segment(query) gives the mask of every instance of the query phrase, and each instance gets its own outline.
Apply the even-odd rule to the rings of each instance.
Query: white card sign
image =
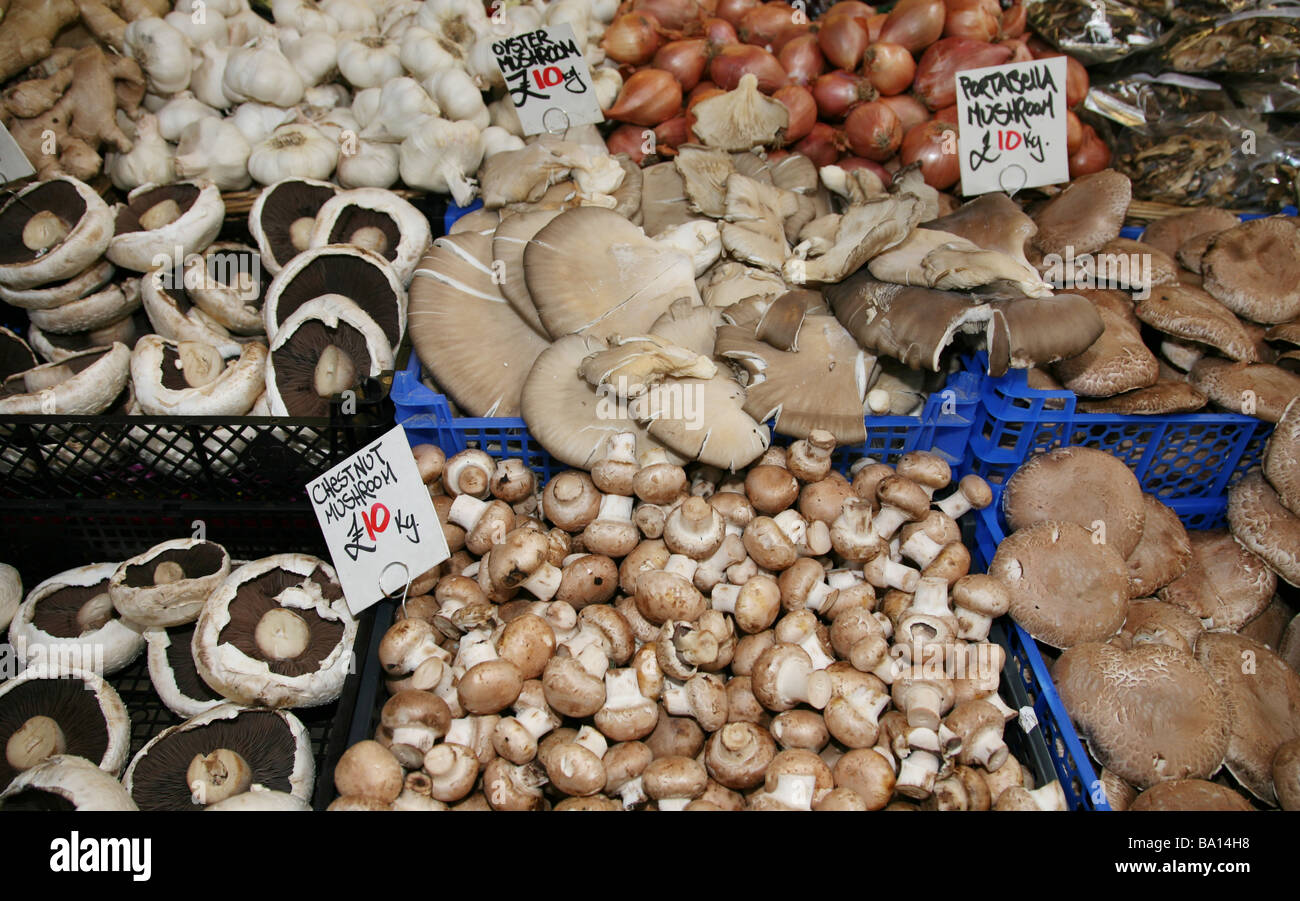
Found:
[[[8,130],[0,123],[0,185],[19,180],[35,174],[34,168]]]
[[[968,196],[1003,190],[1011,195],[1022,189],[1069,181],[1065,88],[1067,65],[1064,56],[962,71],[956,74],[960,169],[962,193]]]
[[[406,583],[451,556],[429,493],[423,483],[402,426],[398,426],[308,484],[308,492],[351,611],[355,615],[384,598],[401,592]]]
[[[544,132],[561,133],[571,127],[602,122],[604,118],[596,97],[591,73],[570,24],[560,24],[493,41],[491,49],[504,78],[525,135],[532,135]]]

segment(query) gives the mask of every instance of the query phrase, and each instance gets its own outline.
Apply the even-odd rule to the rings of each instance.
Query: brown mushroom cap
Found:
[[[1232,775],[1257,798],[1270,804],[1276,803],[1272,777],[1272,762],[1279,746],[1300,737],[1300,676],[1277,655],[1262,645],[1238,635],[1206,632],[1202,634],[1196,644],[1195,657],[1218,685],[1229,715],[1230,739],[1226,749],[1225,763]]]
[[[1154,386],[1134,390],[1108,398],[1094,399],[1080,398],[1076,410],[1087,413],[1135,415],[1162,415],[1195,412],[1205,406],[1207,399],[1203,393],[1184,381],[1161,378]]]
[[[298,253],[308,248],[314,220],[320,209],[339,189],[335,184],[304,178],[288,178],[266,187],[261,191],[249,212],[249,230],[257,243],[264,264],[272,274],[278,273],[283,266]]]
[[[1199,619],[1178,607],[1163,601],[1153,600],[1141,600],[1130,603],[1127,617],[1119,634],[1114,640],[1122,647],[1131,648],[1144,643],[1150,643],[1166,645],[1190,654],[1203,627]]]
[[[1270,324],[1284,322],[1300,317],[1300,234],[1287,220],[1271,217],[1244,222],[1213,236],[1201,261],[1204,289],[1236,314],[1252,321]]]
[[[1136,787],[1145,788],[1162,781],[1184,778],[1207,778],[1219,769],[1228,747],[1230,719],[1226,701],[1207,672],[1190,656],[1160,645],[1143,645],[1128,651],[1109,645],[1089,642],[1067,649],[1052,667],[1052,675],[1068,712],[1099,762]]]
[[[1041,521],[1014,533],[1001,543],[987,572],[1003,583],[1011,600],[1010,614],[1036,638],[1054,647],[1067,648],[1081,642],[1105,640],[1119,631],[1128,609],[1128,566],[1112,544],[1097,543],[1090,531],[1072,522]]]
[[[1137,304],[1136,315],[1143,322],[1164,333],[1183,340],[1197,342],[1214,348],[1233,360],[1255,362],[1258,357],[1254,342],[1240,321],[1218,300],[1200,288],[1184,285],[1164,285],[1152,289],[1149,297]]]
[[[1227,516],[1234,538],[1248,549],[1259,555],[1279,576],[1290,584],[1300,586],[1300,518],[1282,505],[1278,495],[1258,471],[1254,471],[1230,489]]]
[[[1000,376],[1010,368],[1027,368],[1069,358],[1081,354],[1103,334],[1104,324],[1094,304],[1079,294],[1060,293],[1053,296],[1037,297],[1015,297],[990,301],[987,305],[990,309],[986,340],[989,362],[989,375]]]
[[[1150,386],[1158,380],[1158,365],[1155,355],[1146,347],[1138,328],[1120,315],[1105,307],[1098,307],[1098,313],[1103,323],[1104,329],[1100,337],[1084,351],[1076,356],[1058,362],[1053,366],[1054,373],[1066,388],[1084,396],[1109,396]]]
[[[1172,256],[1182,244],[1192,238],[1209,233],[1216,233],[1236,226],[1240,221],[1229,211],[1212,207],[1190,209],[1181,213],[1153,221],[1143,232],[1142,241]]]
[[[1136,478],[1123,462],[1103,451],[1082,447],[1068,447],[1032,457],[1007,482],[1001,503],[1011,529],[1019,529],[1039,521],[1052,519],[1077,523],[1088,530],[1098,521],[1105,523],[1105,532],[1099,538],[1125,558],[1131,556],[1141,537],[1145,515],[1141,488]]]
[[[1127,559],[1130,572],[1130,596],[1135,598],[1152,597],[1156,591],[1182,576],[1193,558],[1188,534],[1177,514],[1153,495],[1143,493],[1145,516],[1142,535],[1137,546]]]
[[[1236,792],[1215,783],[1199,779],[1183,779],[1159,783],[1141,793],[1127,809],[1134,811],[1250,811],[1254,809],[1246,799]]]
[[[1283,810],[1290,811],[1300,810],[1300,738],[1285,743],[1278,748],[1273,760],[1272,771],[1274,787],[1279,803]]]
[[[1217,631],[1236,631],[1259,615],[1268,606],[1276,588],[1276,576],[1261,558],[1241,545],[1225,530],[1195,530],[1187,533],[1191,556],[1184,574],[1158,591],[1159,597],[1199,618],[1207,629]]]
[[[1215,357],[1203,357],[1193,366],[1190,375],[1192,385],[1221,407],[1236,413],[1247,413],[1267,422],[1278,422],[1286,407],[1295,396],[1300,395],[1300,375],[1271,364],[1260,363],[1254,364],[1236,363]]]
[[[1287,406],[1268,441],[1263,462],[1263,473],[1277,493],[1280,501],[1290,512],[1300,515],[1300,396],[1296,397]]]
[[[1131,184],[1129,178],[1112,169],[1106,169],[1074,180],[1039,211],[1035,218],[1038,230],[1033,243],[1043,254],[1065,254],[1070,247],[1074,254],[1090,253],[1118,237],[1131,200]]]

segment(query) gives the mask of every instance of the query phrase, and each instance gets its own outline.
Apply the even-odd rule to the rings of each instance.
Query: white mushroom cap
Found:
[[[175,343],[154,335],[144,335],[137,343],[132,353],[131,370],[136,399],[142,411],[149,415],[216,415],[245,416],[265,388],[267,350],[264,344],[253,342],[242,345],[238,359],[227,364],[215,346],[193,342]],[[176,370],[183,364],[211,366],[218,363],[223,367],[215,377],[191,376],[188,365],[181,371]],[[191,377],[200,383],[190,386]]]
[[[225,219],[225,206],[218,188],[211,182],[199,180],[160,186],[151,184],[142,185],[129,193],[126,205],[118,205],[118,229],[107,250],[108,259],[118,266],[140,272],[147,272],[158,267],[160,259],[170,261],[201,251],[214,241]],[[137,216],[148,212],[152,207],[172,197],[178,205],[187,204],[174,220],[152,229],[139,226]],[[127,213],[136,230],[123,230]]]
[[[159,697],[172,712],[184,718],[196,716],[225,703],[225,698],[219,697],[203,700],[188,696],[180,686],[169,656],[174,645],[172,634],[166,628],[150,628],[143,633],[147,644],[147,663],[151,682]],[[177,638],[178,643],[183,641],[184,647],[176,647],[176,652],[181,652],[190,657],[192,664],[192,651],[190,645],[191,629],[182,630],[182,636]]]
[[[0,563],[0,630],[8,627],[23,599],[21,575],[16,568],[7,564]]]
[[[240,345],[227,329],[194,304],[183,287],[183,270],[170,264],[143,275],[140,280],[143,307],[154,330],[160,337],[174,341],[196,341],[214,346],[225,356],[238,355]]]
[[[69,802],[79,811],[134,811],[139,809],[116,777],[98,767],[92,762],[73,755],[55,755],[18,775],[0,795],[0,808],[11,806],[14,799],[24,791],[35,791],[57,796]]]
[[[73,278],[94,264],[105,252],[114,233],[113,214],[107,205],[89,185],[69,176],[61,176],[30,185],[18,192],[17,198],[0,213],[0,223],[12,216],[30,220],[29,208],[43,210],[61,207],[79,211],[78,219],[63,224],[69,229],[52,247],[31,259],[0,265],[0,284],[9,289],[27,289]]]
[[[119,565],[110,579],[108,591],[115,608],[125,617],[141,625],[152,627],[167,627],[191,622],[197,617],[208,597],[230,574],[230,559],[224,548],[217,544],[199,539],[176,539],[159,544]],[[165,568],[171,578],[160,578],[160,571]]]
[[[205,807],[205,811],[309,811],[313,808],[307,801],[288,793],[269,790],[260,785],[254,785],[250,790]]]
[[[193,303],[205,314],[224,328],[238,335],[261,335],[265,327],[261,307],[270,279],[262,274],[260,253],[254,248],[234,242],[216,242],[199,254],[193,255],[184,261],[186,290]]]
[[[10,626],[9,638],[23,667],[57,665],[59,660],[67,661],[81,669],[90,669],[110,675],[133,661],[144,650],[144,639],[138,625],[114,616],[107,584],[118,567],[116,563],[99,563],[78,567],[58,574],[36,585],[19,607]],[[37,625],[38,605],[64,588],[87,588],[102,583],[103,599],[85,598],[83,609],[94,604],[93,613],[106,618],[102,625],[74,636],[58,636],[50,634]],[[71,620],[79,614],[69,614]]]
[[[97,765],[99,769],[116,778],[126,763],[130,745],[130,717],[120,697],[114,688],[93,672],[70,667],[48,666],[42,667],[32,666],[0,685],[0,705],[9,694],[17,696],[25,694],[30,683],[47,681],[60,683],[70,680],[80,680],[84,685],[73,688],[79,698],[91,693],[103,721],[106,744]],[[69,752],[79,750],[75,741],[69,741]]]
[[[358,188],[339,192],[321,206],[317,214],[310,241],[312,247],[334,244],[358,243],[357,229],[366,229],[366,237],[375,236],[375,242],[366,248],[376,251],[390,263],[403,285],[409,285],[416,266],[432,239],[428,219],[409,202],[391,191],[380,188]]]
[[[119,285],[112,285],[53,309],[29,311],[29,318],[32,324],[43,331],[55,334],[71,334],[92,331],[123,319],[140,307],[141,299],[139,280],[130,279]]]
[[[60,363],[45,364],[6,379],[0,390],[0,414],[40,414],[48,410],[49,404],[59,415],[96,415],[106,410],[121,394],[129,378],[130,351],[124,344],[116,343],[107,348],[98,348],[72,355]]]
[[[116,269],[107,259],[100,259],[78,274],[66,280],[31,289],[15,289],[0,285],[0,300],[13,306],[30,310],[52,309],[92,293],[111,282]]]

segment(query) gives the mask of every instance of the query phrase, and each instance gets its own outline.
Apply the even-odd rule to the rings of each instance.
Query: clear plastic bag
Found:
[[[1258,10],[1250,10],[1211,21],[1181,26],[1170,34],[1160,53],[1161,64],[1169,70],[1186,73],[1255,75],[1274,67],[1300,60],[1300,8],[1288,6]]]
[[[1129,0],[1130,5],[1159,18],[1163,21],[1174,23],[1187,23],[1218,19],[1265,5],[1261,0]]]
[[[1030,28],[1058,49],[1076,58],[1086,65],[1115,62],[1150,49],[1158,43],[1163,33],[1163,25],[1158,17],[1133,6],[1111,0],[1026,0],[1027,21]]]
[[[1285,113],[1290,114],[1300,113],[1300,62],[1292,61],[1253,76],[1233,77],[1225,80],[1225,84],[1238,105],[1265,114]]]
[[[1177,73],[1156,74],[1134,73],[1094,82],[1084,102],[1085,109],[1126,127],[1140,127],[1168,116],[1201,112],[1230,110],[1235,106],[1233,99],[1219,82]]]

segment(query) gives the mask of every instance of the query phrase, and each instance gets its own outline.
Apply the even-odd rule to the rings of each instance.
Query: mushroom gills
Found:
[[[77,638],[102,628],[116,614],[107,591],[108,579],[89,586],[65,586],[48,595],[37,604],[32,619],[33,625],[40,631],[57,638]]]

